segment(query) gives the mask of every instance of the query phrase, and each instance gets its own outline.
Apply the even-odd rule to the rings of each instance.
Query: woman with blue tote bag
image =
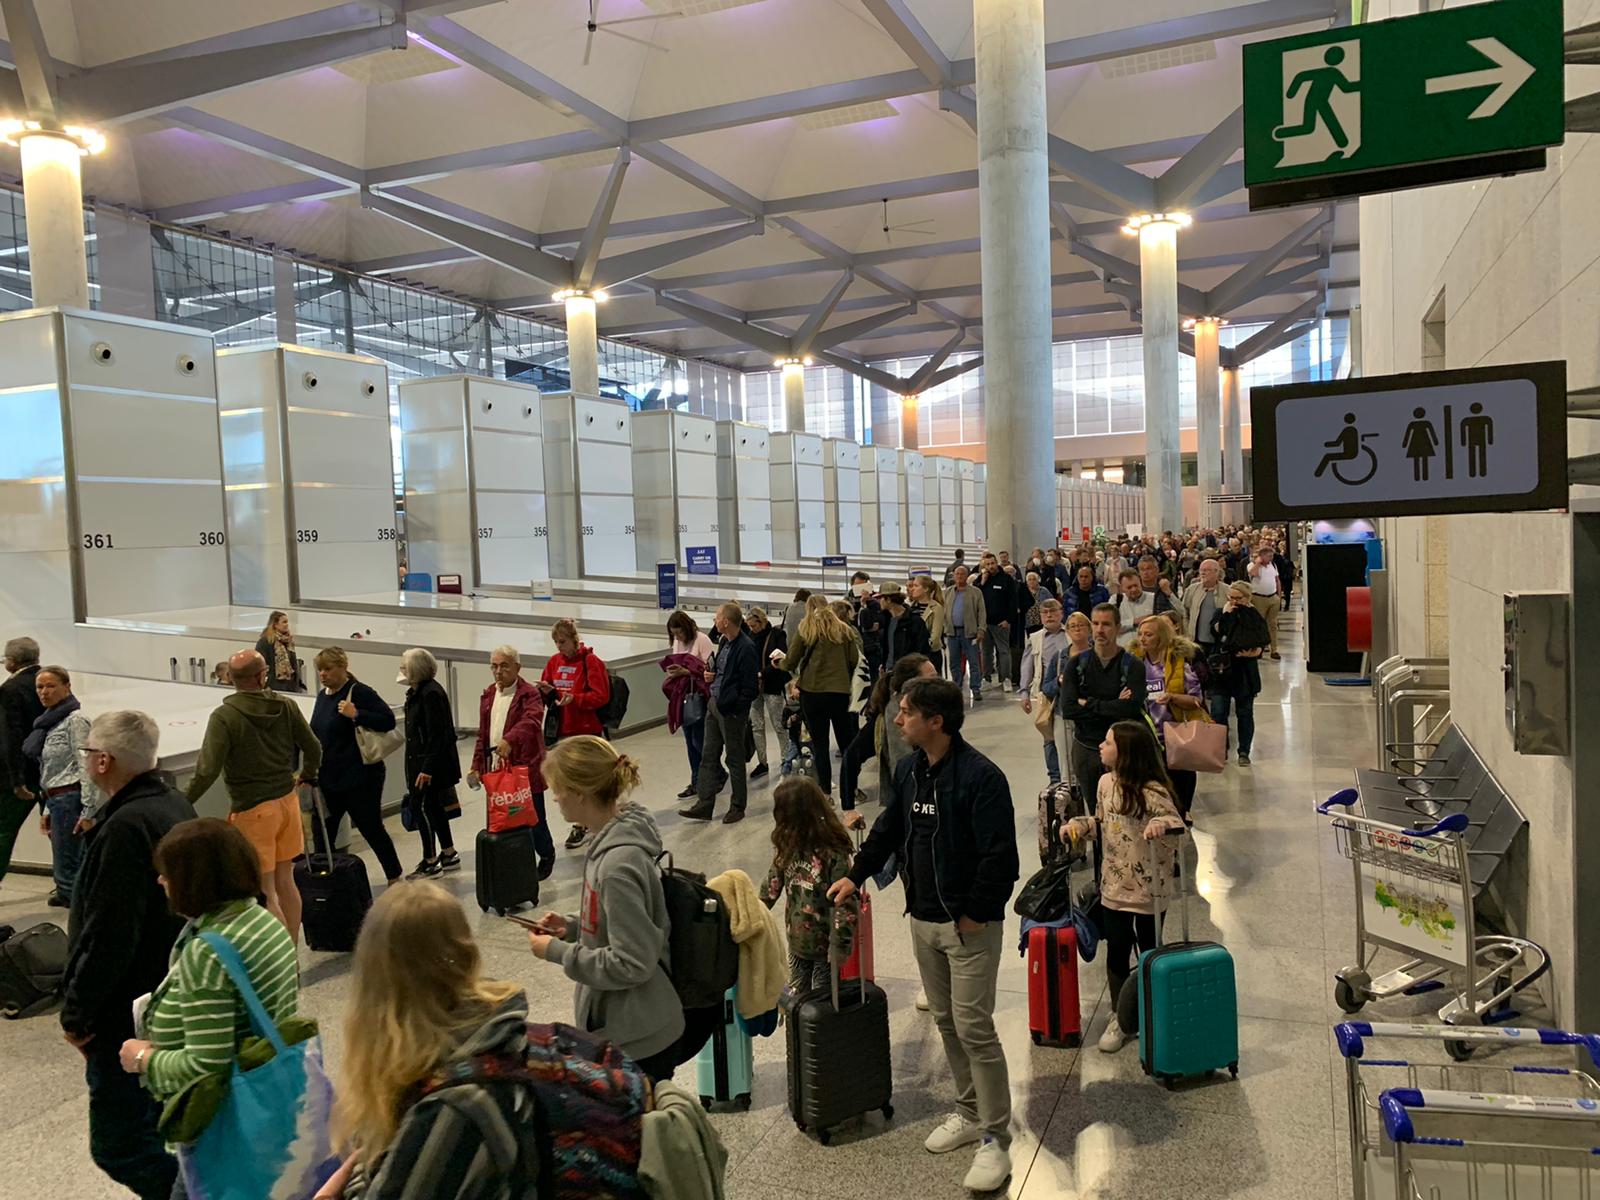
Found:
[[[256,901],[259,882],[256,854],[239,830],[220,820],[199,818],[173,827],[157,846],[154,860],[172,910],[188,920],[173,949],[169,974],[135,1013],[139,1037],[125,1042],[120,1052],[123,1069],[141,1076],[147,1089],[164,1105],[160,1132],[177,1146],[181,1170],[174,1196],[197,1200],[309,1200],[338,1166],[328,1130],[333,1091],[323,1071],[315,1023],[297,1017],[298,965],[294,943],[284,926]]]

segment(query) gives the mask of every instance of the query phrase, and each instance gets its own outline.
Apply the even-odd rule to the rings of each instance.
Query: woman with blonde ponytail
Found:
[[[534,956],[560,966],[575,983],[575,1024],[617,1045],[655,1081],[670,1077],[678,1061],[677,1048],[684,1031],[684,1014],[671,978],[667,910],[657,858],[663,850],[659,832],[649,810],[625,799],[641,782],[637,763],[601,737],[579,736],[564,739],[548,752],[542,768],[546,782],[566,821],[593,829],[585,860],[579,911],[571,914],[546,913],[528,937]]]
[[[431,1090],[457,1063],[487,1054],[520,1057],[526,1050],[527,998],[519,985],[482,978],[480,954],[458,899],[435,884],[419,881],[388,889],[373,906],[363,924],[354,955],[353,992],[348,1003],[335,1118],[335,1133],[348,1152],[345,1164],[318,1196],[397,1200],[517,1200],[531,1169],[518,1161],[517,1114],[504,1109],[500,1098],[478,1083]]]
[[[796,679],[802,716],[813,743],[813,757],[819,785],[826,794],[833,791],[829,733],[835,735],[841,750],[855,739],[858,723],[850,708],[855,669],[862,655],[860,635],[840,618],[823,595],[813,595],[807,600],[805,615],[781,662],[774,650],[773,663]]]

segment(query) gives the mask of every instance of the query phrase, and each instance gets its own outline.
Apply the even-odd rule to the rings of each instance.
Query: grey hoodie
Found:
[[[654,818],[641,805],[627,804],[593,838],[585,860],[579,913],[566,915],[567,940],[550,943],[547,960],[559,964],[575,983],[575,1024],[612,1042],[636,1060],[657,1054],[675,1043],[685,1030],[682,1008],[670,977],[669,920],[656,857],[663,849]]]

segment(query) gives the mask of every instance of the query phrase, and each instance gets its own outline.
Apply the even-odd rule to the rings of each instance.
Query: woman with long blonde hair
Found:
[[[288,615],[279,609],[270,613],[268,621],[255,647],[265,662],[267,686],[278,691],[302,692],[306,689],[299,676],[300,661],[296,655]]]
[[[1138,623],[1133,656],[1144,661],[1146,681],[1146,706],[1151,726],[1164,753],[1166,724],[1210,720],[1198,676],[1191,664],[1199,649],[1195,645],[1179,635],[1165,615],[1147,617]],[[1194,771],[1168,768],[1178,810],[1187,822],[1197,786],[1197,776]]]
[[[944,604],[942,592],[938,583],[932,576],[919,574],[911,576],[907,585],[907,591],[911,601],[910,608],[923,622],[928,631],[931,650],[929,656],[934,665],[936,674],[942,676],[944,660]]]
[[[318,1196],[426,1197],[436,1200],[464,1197],[516,1200],[526,1170],[518,1164],[520,1115],[508,1108],[513,1098],[473,1082],[433,1091],[456,1064],[488,1054],[514,1059],[526,1053],[527,998],[520,985],[482,977],[481,955],[458,899],[432,883],[418,882],[386,890],[366,916],[354,953],[353,990],[347,1006],[334,1132],[348,1152],[343,1168]]]
[[[842,748],[854,741],[857,721],[849,708],[856,665],[862,656],[859,635],[836,614],[825,596],[813,594],[806,602],[806,613],[779,667],[792,675],[797,683],[803,720],[811,736],[818,783],[825,793],[832,793],[832,775],[829,733],[830,727]],[[773,661],[779,661],[774,650]]]

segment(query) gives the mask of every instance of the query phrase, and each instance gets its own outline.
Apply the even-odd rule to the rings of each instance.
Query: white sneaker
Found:
[[[964,1180],[964,1186],[970,1191],[982,1193],[994,1192],[1005,1186],[1011,1175],[1011,1159],[1008,1151],[1000,1147],[993,1137],[986,1135],[974,1157],[973,1163]]]
[[[1122,1030],[1116,1017],[1112,1015],[1107,1026],[1098,1040],[1098,1049],[1105,1053],[1114,1053],[1120,1050],[1127,1042],[1129,1038]]]
[[[928,998],[925,990],[919,990],[915,1002],[915,1006],[918,1011],[927,1012],[930,1008]]]
[[[959,1113],[950,1113],[942,1124],[930,1133],[925,1141],[925,1147],[930,1153],[940,1154],[950,1152],[978,1141],[984,1137],[982,1129]]]
[[[1013,686],[1009,680],[1003,682],[1002,687],[1003,694],[1010,694],[1013,690]]]

